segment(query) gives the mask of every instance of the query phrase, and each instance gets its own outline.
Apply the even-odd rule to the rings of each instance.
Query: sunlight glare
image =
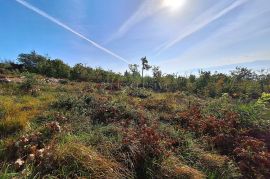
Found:
[[[163,0],[162,5],[164,7],[168,8],[172,11],[174,11],[180,8],[185,4],[186,0]]]

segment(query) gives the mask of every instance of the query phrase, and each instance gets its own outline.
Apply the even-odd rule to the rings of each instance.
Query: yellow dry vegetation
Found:
[[[70,142],[71,143],[66,143],[60,146],[56,149],[56,154],[58,159],[63,165],[67,164],[71,165],[70,164],[75,162],[88,171],[92,178],[98,178],[96,179],[103,178],[125,178],[129,175],[127,171],[120,164],[105,157],[101,154],[91,148],[78,143]]]
[[[41,112],[46,109],[46,108],[51,100],[55,99],[50,95],[45,95],[47,96],[42,96],[38,98],[30,96],[12,96],[14,97],[8,96],[0,96],[0,106],[4,113],[0,122],[0,126],[1,132],[2,134],[15,132],[16,130],[23,129],[26,125],[27,127],[28,122],[35,117]]]
[[[224,166],[229,160],[229,158],[225,156],[218,155],[218,154],[205,153],[200,156],[200,160],[203,164],[209,168],[220,168]]]
[[[169,178],[182,178],[197,179],[201,179],[206,178],[205,174],[198,170],[182,163],[178,158],[174,156],[171,156],[169,157],[163,161],[162,166],[162,174],[163,172],[165,176]]]

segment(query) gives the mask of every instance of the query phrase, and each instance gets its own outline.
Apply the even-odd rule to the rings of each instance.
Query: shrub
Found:
[[[156,110],[160,112],[172,112],[173,110],[174,109],[172,104],[170,100],[168,99],[148,99],[142,102],[142,103],[145,108],[149,110]]]
[[[26,74],[25,78],[26,76],[26,78],[23,83],[21,83],[19,88],[24,92],[27,93],[31,93],[32,95],[36,95],[38,91],[39,90],[34,87],[37,85],[37,81],[34,75],[32,74]]]
[[[123,133],[123,141],[122,152],[126,153],[130,158],[131,162],[130,167],[134,167],[134,169],[138,178],[149,178],[154,177],[152,171],[158,171],[160,167],[158,164],[164,156],[170,154],[166,152],[166,148],[172,147],[172,140],[161,133],[157,129],[157,124],[151,125],[147,125],[146,121],[145,119],[141,119],[136,127],[132,128],[124,128]]]
[[[59,109],[63,109],[73,113],[79,116],[83,116],[89,118],[92,123],[97,124],[106,124],[123,120],[135,119],[137,115],[135,110],[129,109],[125,104],[118,101],[110,101],[107,99],[103,97],[102,98],[91,96],[86,95],[78,98],[76,97],[66,97],[60,98],[60,100],[54,103],[52,107],[56,107]]]
[[[237,146],[233,151],[236,156],[236,160],[238,161],[239,166],[241,170],[245,175],[246,176],[250,178],[269,178],[270,176],[270,154],[267,150],[265,143],[255,138],[249,137],[243,137],[239,142]]]
[[[13,161],[12,168],[13,168],[22,175],[24,175],[29,165],[32,165],[36,171],[30,171],[35,172],[40,171],[37,175],[41,175],[49,171],[56,166],[53,154],[54,147],[55,144],[52,142],[56,134],[60,132],[60,128],[59,124],[55,122],[51,122],[42,128],[39,132],[35,132],[31,134],[23,135],[18,139],[13,141],[7,145],[5,159],[9,161]],[[28,173],[27,171],[27,175],[35,174],[33,173]],[[25,178],[26,176],[20,176],[20,178]],[[28,176],[28,177],[33,178]]]
[[[107,90],[114,91],[120,91],[121,89],[120,84],[115,83],[111,83],[111,84],[106,85],[105,89]]]
[[[221,97],[213,100],[211,100],[207,103],[206,107],[203,108],[203,112],[206,116],[210,116],[210,115],[214,116],[218,118],[223,118],[226,114],[228,111],[232,111],[233,104],[232,106],[231,101],[231,100],[228,94],[226,93],[224,93]]]
[[[147,98],[151,96],[151,93],[148,91],[144,89],[138,88],[134,89],[131,89],[131,91],[129,93],[130,96],[137,97],[143,99]]]
[[[248,178],[254,178],[269,177],[270,155],[264,142],[257,138],[253,138],[251,135],[257,136],[249,132],[254,130],[254,128],[245,126],[241,123],[239,119],[239,115],[232,113],[228,113],[224,118],[218,119],[212,116],[202,117],[200,109],[195,107],[190,109],[189,111],[183,112],[180,115],[180,121],[182,126],[195,133],[198,137],[200,136],[207,140],[211,144],[216,148],[223,154],[235,156],[242,174]]]
[[[269,119],[265,119],[261,116],[263,116],[264,109],[264,105],[263,105],[259,103],[255,103],[251,102],[252,103],[244,104],[238,104],[234,106],[234,111],[239,114],[241,126],[245,127],[258,128],[265,129],[269,128],[270,124],[270,120]]]
[[[91,104],[88,104],[85,109],[89,112],[86,113],[91,117],[93,123],[96,124],[106,124],[119,121],[126,120],[135,120],[137,116],[137,111],[131,109],[124,103],[120,103],[122,102],[111,100],[113,101],[107,101],[107,99],[103,101],[96,99],[94,99]]]
[[[229,113],[234,113],[238,115],[240,124],[243,127],[248,127],[265,129],[269,127],[270,125],[270,121],[262,117],[264,113],[265,109],[264,103],[260,102],[255,102],[243,103],[239,101],[235,103],[231,100],[227,94],[224,94],[223,96],[217,99],[212,100],[207,103],[203,110],[202,110],[205,116],[214,116],[219,119],[224,117]]]
[[[59,109],[70,110],[77,104],[78,100],[74,97],[71,97],[63,96],[61,97],[60,97],[58,101],[57,101],[51,106]]]
[[[270,104],[270,93],[262,93],[261,97],[258,99],[257,103],[259,104],[263,104],[267,105]]]

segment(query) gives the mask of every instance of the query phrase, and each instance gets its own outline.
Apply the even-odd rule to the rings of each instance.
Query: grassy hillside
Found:
[[[66,178],[184,178],[270,178],[270,131],[270,99],[269,94],[264,93],[260,99],[245,101],[233,99],[226,93],[216,98],[201,97],[184,92],[168,92],[160,93],[140,88],[121,87],[117,88],[108,88],[106,84],[87,82],[79,82],[47,79],[42,76],[28,76],[24,77],[11,75],[13,81],[0,84],[0,178]]]

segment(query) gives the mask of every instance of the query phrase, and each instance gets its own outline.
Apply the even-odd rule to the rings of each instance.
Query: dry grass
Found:
[[[125,169],[118,163],[103,156],[92,148],[84,146],[84,145],[77,143],[66,143],[58,148],[56,152],[57,156],[58,156],[58,160],[62,161],[64,165],[68,165],[75,162],[90,174],[91,178],[103,179],[104,178],[125,178],[129,175]]]
[[[221,168],[225,166],[229,159],[228,157],[215,154],[207,153],[200,155],[200,160],[207,168],[211,168],[216,169]]]
[[[171,156],[164,160],[161,167],[162,167],[162,172],[165,178],[182,178],[197,179],[201,179],[206,178],[205,174],[200,171],[196,169],[191,167],[184,164],[177,158],[173,156]]]
[[[24,128],[28,125],[30,120],[37,116],[39,114],[45,109],[46,109],[50,101],[54,99],[51,95],[46,95],[48,96],[41,96],[40,98],[36,98],[31,96],[13,97],[9,96],[0,96],[0,104],[1,108],[4,112],[4,114],[0,122],[0,135],[12,133]]]

